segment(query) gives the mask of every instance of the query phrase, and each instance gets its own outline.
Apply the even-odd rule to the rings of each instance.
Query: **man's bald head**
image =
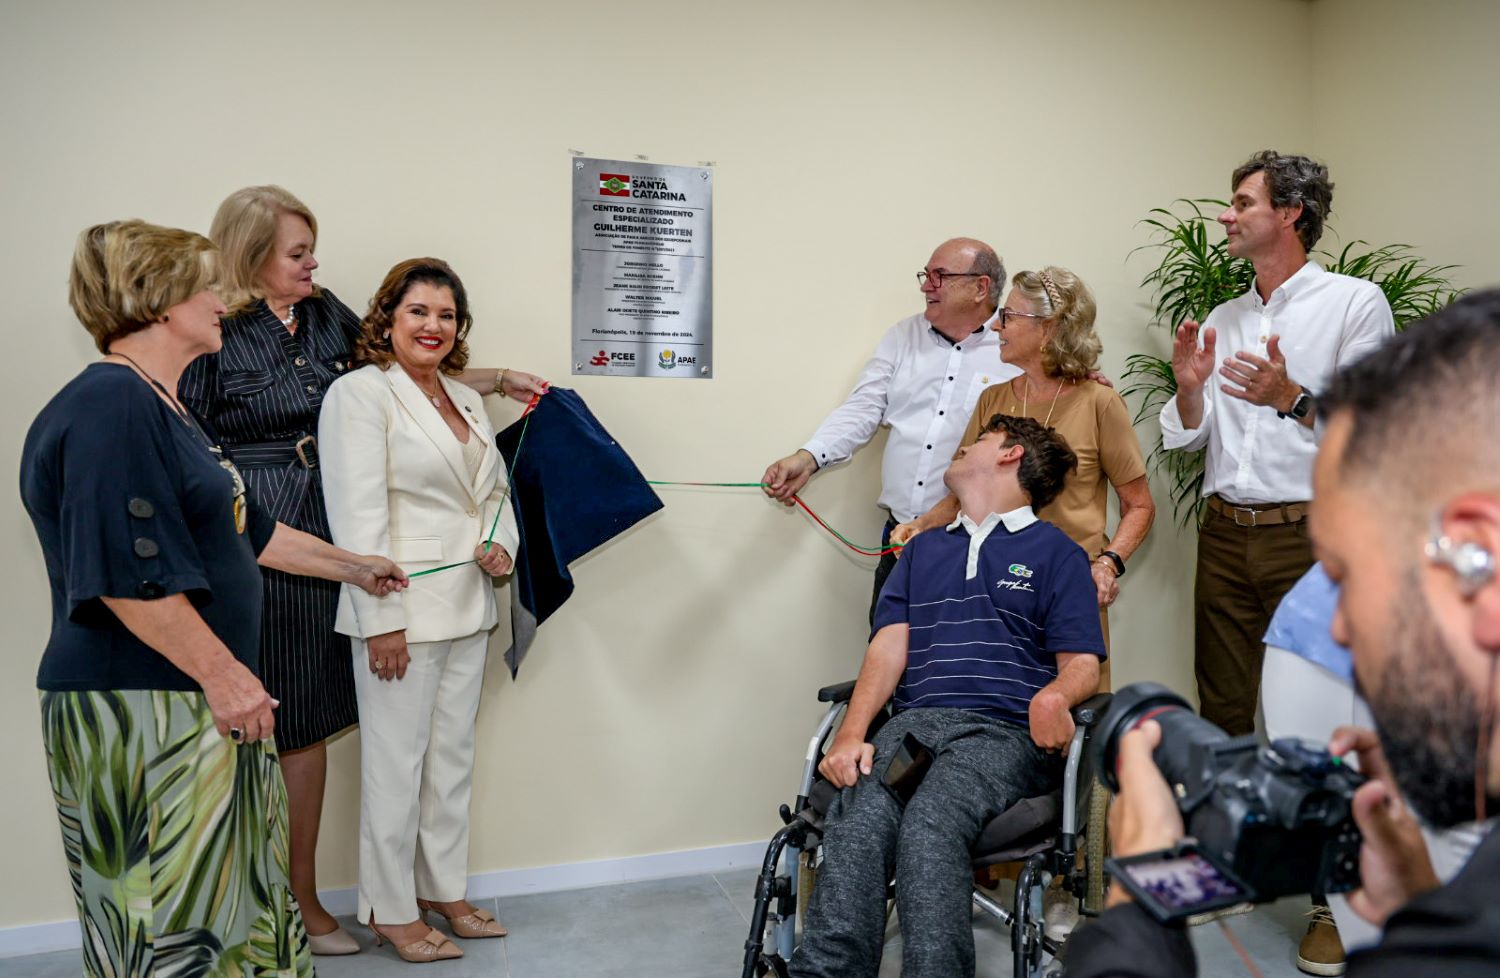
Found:
[[[1000,295],[1006,280],[1006,274],[1002,260],[991,246],[979,239],[967,237],[958,237],[950,239],[939,246],[939,250],[952,249],[965,256],[967,263],[961,270],[987,276],[989,280],[989,300],[992,305],[998,306]]]

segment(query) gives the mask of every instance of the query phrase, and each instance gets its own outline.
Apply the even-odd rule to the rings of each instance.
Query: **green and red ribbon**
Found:
[[[799,496],[794,494],[790,499],[803,510],[822,528],[850,550],[865,556],[880,557],[902,550],[901,544],[869,547],[854,543],[829,524]],[[514,469],[529,425],[530,415],[539,402],[541,395],[533,395],[522,414],[522,427],[517,442],[516,452],[507,473],[507,486],[485,544],[486,548],[493,542],[504,504],[510,493]],[[761,482],[700,482],[647,480],[647,485],[667,487],[748,488],[765,488],[768,484]],[[409,574],[408,578],[415,578],[471,564],[477,561],[472,560],[446,565]]]

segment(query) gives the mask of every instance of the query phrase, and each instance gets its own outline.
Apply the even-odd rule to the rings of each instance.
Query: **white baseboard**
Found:
[[[64,950],[76,949],[81,946],[79,921],[75,918],[70,920],[34,924],[0,929],[0,958],[12,957]]]
[[[766,841],[752,842],[604,860],[474,874],[469,879],[469,898],[476,899],[516,896],[646,880],[695,875],[759,867],[766,849]],[[0,958],[76,949],[81,945],[78,920],[59,921],[0,928]],[[337,915],[350,915],[357,910],[357,890],[353,887],[319,892],[325,908]]]

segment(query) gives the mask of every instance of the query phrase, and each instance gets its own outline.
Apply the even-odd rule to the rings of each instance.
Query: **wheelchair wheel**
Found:
[[[1011,922],[1012,974],[1018,978],[1033,978],[1040,975],[1045,951],[1042,941],[1044,922],[1043,908],[1044,892],[1043,878],[1044,856],[1037,854],[1029,858],[1018,876],[1012,907],[1013,918]]]
[[[1085,865],[1087,877],[1087,888],[1083,908],[1092,913],[1102,912],[1106,886],[1104,863],[1108,853],[1108,837],[1107,818],[1110,799],[1110,791],[1097,776],[1091,788],[1086,836]]]
[[[798,935],[802,933],[805,927],[805,920],[806,910],[817,881],[818,868],[812,864],[813,855],[808,853],[801,853],[798,858],[797,871],[797,913]]]
[[[757,978],[789,978],[788,966],[781,958],[774,956],[763,956],[756,968]]]

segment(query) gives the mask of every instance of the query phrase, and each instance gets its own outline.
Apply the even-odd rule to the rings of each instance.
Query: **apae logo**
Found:
[[[665,349],[659,352],[658,365],[663,369],[671,369],[676,365],[677,361],[674,351],[670,349]]]

